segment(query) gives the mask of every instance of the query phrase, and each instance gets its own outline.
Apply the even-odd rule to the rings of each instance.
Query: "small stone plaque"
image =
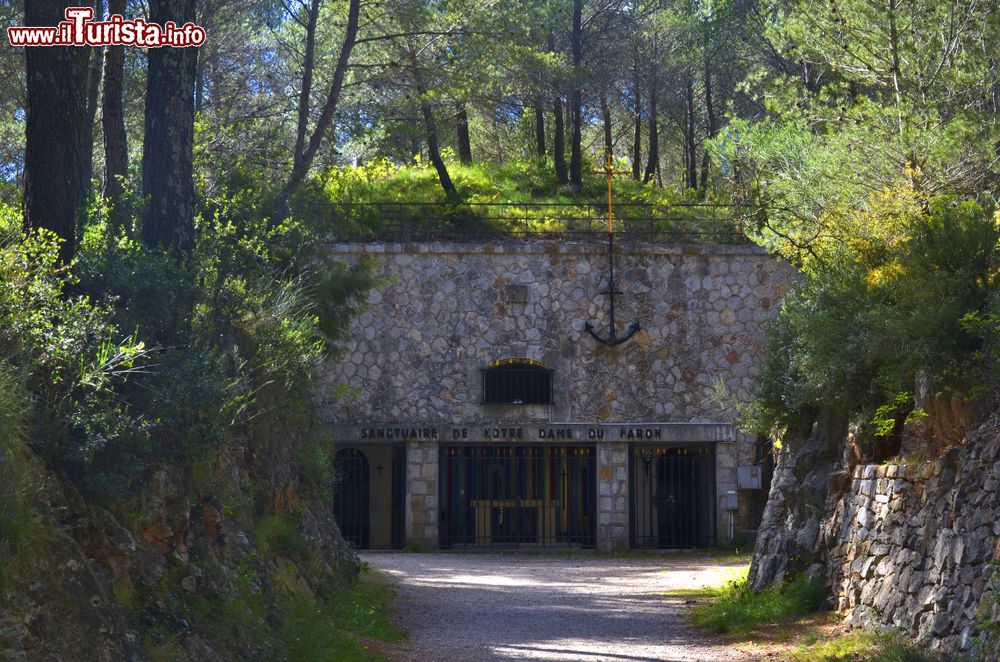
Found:
[[[522,284],[510,284],[506,286],[505,293],[505,298],[508,303],[517,303],[524,304],[528,302],[528,285]]]

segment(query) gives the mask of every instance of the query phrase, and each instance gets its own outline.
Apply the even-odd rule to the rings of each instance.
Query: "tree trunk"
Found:
[[[704,59],[704,72],[705,94],[707,125],[707,136],[709,140],[714,139],[717,133],[716,118],[715,119],[712,85],[712,78],[711,65],[708,53],[708,45],[706,40]],[[706,147],[703,154],[700,188],[702,199],[707,195],[708,178],[710,169],[710,156],[709,151]]]
[[[332,122],[347,71],[350,56],[357,38],[360,10],[360,0],[349,0],[347,23],[345,29],[345,34],[329,91],[319,118],[307,145],[303,151],[301,160],[294,164],[288,179],[272,206],[272,214],[282,218],[288,215],[288,200],[297,192],[310,168],[327,130]]]
[[[693,82],[689,79],[686,86],[686,95],[685,99],[686,111],[686,124],[685,133],[687,158],[686,167],[686,179],[685,184],[686,188],[693,189],[697,188],[697,160],[695,136],[695,122],[694,99]]]
[[[602,118],[604,133],[604,151],[605,155],[609,154],[613,154],[613,143],[612,118],[609,101],[606,93],[602,93],[600,98]]]
[[[459,159],[462,164],[466,165],[471,164],[472,160],[471,145],[469,131],[467,110],[464,102],[457,102],[456,127]]]
[[[543,106],[540,98],[535,100],[534,106],[535,122],[536,155],[543,160],[546,155],[545,122]]]
[[[554,126],[553,149],[554,170],[559,184],[564,185],[569,183],[565,159],[563,108],[561,97],[557,95],[554,102]]]
[[[101,105],[102,113],[102,128],[105,159],[102,196],[112,205],[112,223],[117,226],[122,219],[118,204],[124,192],[124,182],[128,173],[127,136],[125,122],[123,99],[124,46],[107,46],[105,50],[102,83]],[[125,15],[126,0],[108,0],[108,15]]]
[[[581,187],[582,180],[582,94],[580,78],[582,59],[582,14],[583,0],[573,0],[573,11],[571,41],[571,50],[573,69],[573,88],[570,95],[571,150],[570,165],[570,181],[574,187]]]
[[[198,48],[157,48],[148,50],[148,82],[146,99],[143,156],[143,191],[149,200],[142,226],[141,237],[144,244],[151,247],[169,248],[178,256],[192,248],[194,243],[194,193],[193,178],[194,84]],[[196,19],[196,0],[150,0],[150,21],[160,24],[172,21],[179,26]]]
[[[634,129],[632,151],[632,176],[635,181],[640,181],[641,165],[641,128],[642,124],[641,113],[641,90],[639,70],[639,55],[637,51],[635,54],[635,64],[633,72],[634,112]]]
[[[88,70],[87,115],[87,123],[85,129],[85,141],[86,161],[84,178],[85,194],[88,198],[92,190],[93,166],[94,129],[97,112],[104,53],[102,48],[87,48],[90,59]],[[93,4],[94,8],[94,21],[103,20],[104,12],[104,5],[103,0],[95,0]]]
[[[643,178],[643,184],[647,184],[656,172],[659,160],[658,129],[658,78],[657,73],[654,69],[651,76],[650,95],[649,140],[647,160],[647,164]]]
[[[410,63],[415,88],[418,95],[418,101],[425,126],[428,155],[438,175],[440,183],[448,198],[457,197],[457,191],[451,179],[446,166],[441,156],[433,110],[427,98],[427,92],[416,56],[416,51],[411,47],[407,47],[407,53]]]
[[[293,154],[293,164],[297,166],[302,162],[308,129],[308,124],[314,67],[315,41],[318,18],[321,0],[311,0],[307,20],[305,52],[303,62],[303,73],[299,97],[296,139]]]
[[[63,264],[69,264],[75,253],[77,215],[85,203],[88,49],[76,47],[33,47],[24,49],[27,87],[25,127],[26,137],[24,173],[23,220],[26,232],[43,228],[55,232],[62,240],[59,257]],[[65,0],[25,0],[25,26],[54,26],[64,19],[64,9],[77,3]]]

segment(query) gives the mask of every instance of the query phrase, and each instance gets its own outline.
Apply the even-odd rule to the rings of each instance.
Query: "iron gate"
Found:
[[[369,463],[363,452],[354,448],[346,448],[336,452],[334,456],[334,473],[336,484],[334,496],[334,515],[344,539],[358,549],[369,548],[370,530],[369,503],[370,497],[370,480]]]
[[[710,446],[676,447],[649,447],[633,446],[630,453],[630,516],[631,546],[638,548],[688,548],[713,546],[715,542],[714,448]]]
[[[447,548],[470,546],[565,547],[594,547],[596,530],[596,473],[595,448],[591,446],[478,445],[474,446],[442,446],[440,452],[441,509],[440,547]]]

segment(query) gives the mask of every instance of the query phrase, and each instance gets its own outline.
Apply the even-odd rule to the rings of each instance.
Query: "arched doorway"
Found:
[[[363,452],[354,448],[347,448],[337,451],[334,457],[334,465],[336,486],[334,496],[334,516],[340,528],[342,536],[357,549],[365,549],[369,547],[370,531],[369,503],[370,497],[370,474],[368,460]]]

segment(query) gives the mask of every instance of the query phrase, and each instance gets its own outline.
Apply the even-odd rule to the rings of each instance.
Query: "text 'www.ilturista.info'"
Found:
[[[172,47],[180,48],[201,46],[205,41],[206,33],[203,28],[189,22],[180,27],[170,20],[162,25],[139,18],[128,20],[117,14],[110,16],[107,21],[92,21],[95,10],[91,7],[67,7],[64,12],[65,20],[53,27],[37,26],[20,26],[7,28],[9,43],[15,47],[40,46],[133,46],[147,48]]]

